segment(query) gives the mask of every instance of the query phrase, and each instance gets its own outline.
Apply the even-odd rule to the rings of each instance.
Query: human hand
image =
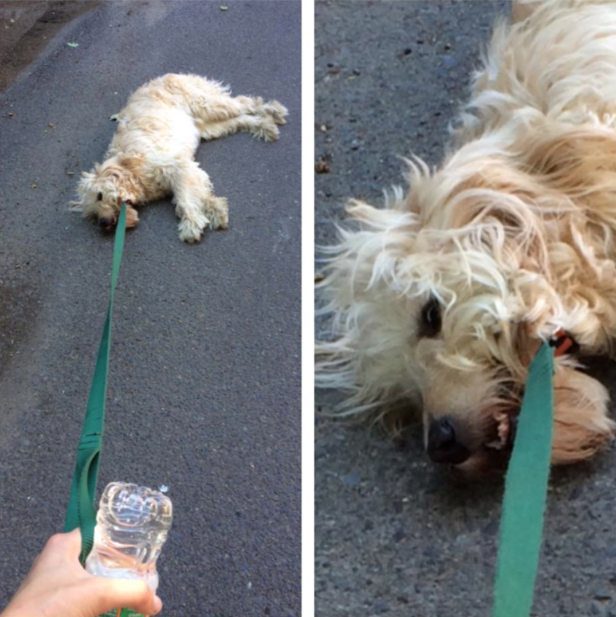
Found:
[[[162,602],[151,590],[144,581],[104,578],[91,575],[79,564],[79,555],[81,548],[81,536],[79,528],[69,533],[56,534],[48,540],[43,550],[36,559],[28,575],[0,617],[97,617],[107,611],[118,608],[129,608],[144,615],[154,615],[162,609]]]

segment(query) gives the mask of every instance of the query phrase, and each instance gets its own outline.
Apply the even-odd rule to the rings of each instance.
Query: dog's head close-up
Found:
[[[428,456],[435,462],[452,464],[468,470],[497,467],[508,460],[530,361],[541,344],[560,330],[567,330],[578,345],[596,350],[608,344],[598,323],[599,316],[610,309],[600,293],[601,279],[609,276],[604,262],[579,235],[574,202],[549,186],[549,176],[530,176],[519,167],[495,156],[485,158],[470,145],[451,156],[439,171],[432,171],[419,160],[410,163],[408,194],[397,188],[381,209],[354,199],[346,208],[351,222],[339,229],[339,244],[325,248],[326,276],[321,286],[325,314],[331,317],[331,334],[318,345],[318,385],[348,392],[343,412],[398,420],[418,411],[423,420],[423,439]],[[613,424],[604,414],[608,395],[603,385],[582,371],[577,359],[569,354],[558,359],[555,377],[555,419],[553,463],[566,463],[586,459],[610,438]],[[551,198],[560,214],[552,218],[537,216],[535,204],[542,202],[547,209]],[[549,242],[550,228],[560,225],[564,242]],[[597,229],[596,246],[605,241]]]
[[[137,226],[139,220],[138,213],[134,206],[142,200],[142,189],[139,184],[137,177],[125,163],[116,156],[96,165],[90,172],[82,172],[77,188],[78,200],[71,203],[73,209],[81,211],[83,215],[96,221],[103,231],[113,231],[117,223],[120,208],[122,203],[126,203],[127,207],[126,226],[129,228]]]

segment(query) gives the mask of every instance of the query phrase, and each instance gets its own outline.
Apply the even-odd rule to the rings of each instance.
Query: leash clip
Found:
[[[573,337],[562,328],[559,328],[548,341],[550,346],[554,348],[554,356],[559,357],[568,354],[573,354],[579,351],[580,347]]]

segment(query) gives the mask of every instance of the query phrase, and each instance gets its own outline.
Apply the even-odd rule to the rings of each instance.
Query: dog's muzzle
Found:
[[[427,449],[428,456],[435,462],[451,464],[455,465],[460,464],[467,460],[470,456],[470,452],[468,448],[458,440],[455,428],[450,419],[446,418],[440,418],[431,422],[428,430]]]
[[[103,217],[98,219],[98,223],[101,229],[105,232],[110,232],[114,230],[116,225],[116,221],[115,217]]]

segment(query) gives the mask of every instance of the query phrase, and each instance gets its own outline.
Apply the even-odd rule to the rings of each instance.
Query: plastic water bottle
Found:
[[[171,526],[172,518],[172,504],[170,499],[160,492],[134,484],[118,482],[113,482],[107,485],[101,497],[94,532],[94,544],[86,562],[86,570],[91,574],[103,577],[144,580],[155,593],[159,580],[156,568],[156,562]],[[101,617],[126,617],[139,615],[131,610],[118,608],[105,614]]]

